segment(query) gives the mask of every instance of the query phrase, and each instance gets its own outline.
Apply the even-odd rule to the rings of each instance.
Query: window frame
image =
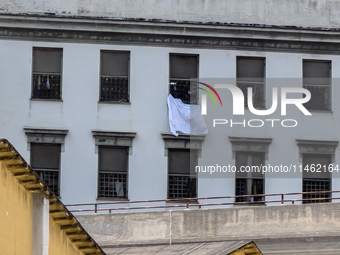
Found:
[[[171,88],[172,84],[171,83],[172,81],[170,80],[185,81],[190,82],[190,86],[194,86],[192,84],[192,82],[196,82],[197,89],[196,90],[196,101],[195,99],[193,103],[190,102],[189,104],[198,104],[199,102],[199,98],[198,87],[197,83],[199,79],[199,70],[200,58],[199,54],[187,53],[174,53],[170,52],[169,55],[169,77],[168,94],[171,94]],[[175,56],[192,57],[196,57],[196,65],[197,77],[193,78],[172,78],[171,75],[172,72],[171,67],[171,60],[172,62],[171,56]],[[182,100],[183,103],[186,103],[179,97],[175,97],[173,98],[178,98]],[[191,99],[190,95],[189,94],[189,99]]]
[[[198,159],[202,157],[202,144],[205,139],[205,135],[180,135],[176,138],[172,133],[166,132],[162,132],[161,134],[162,138],[164,141],[164,156],[167,157],[167,168],[166,189],[167,199],[169,196],[169,160],[168,153],[169,155],[169,150],[195,150],[196,154],[196,164],[198,163]],[[196,195],[198,196],[199,189],[198,182],[198,173],[194,173],[196,174]],[[178,199],[178,200],[174,202],[184,202],[185,200]],[[193,200],[192,200],[188,202],[192,202],[197,203],[197,201]],[[171,202],[173,201],[169,201],[167,202]]]
[[[236,201],[239,200],[243,200],[240,198],[235,198],[235,203],[241,202],[254,203],[263,203],[263,199],[266,197],[250,194],[253,192],[247,188],[252,189],[253,183],[256,180],[262,180],[263,189],[262,187],[263,192],[260,194],[265,194],[265,173],[264,175],[263,173],[261,177],[252,176],[252,172],[246,172],[246,176],[245,177],[241,176],[237,176],[238,171],[235,174],[235,194],[236,196],[237,180],[239,179],[246,180],[246,193],[248,194],[239,194],[242,195],[250,195],[249,197],[243,198],[244,199],[248,200],[246,201]],[[265,152],[261,152],[247,151],[249,152],[241,151],[236,151],[235,163],[236,167],[238,165],[237,160],[237,154],[239,153],[243,153],[247,155],[247,166],[253,166],[253,156],[256,154],[262,154],[262,163],[264,166],[265,162]],[[261,198],[258,200],[254,198],[256,198]]]
[[[131,104],[130,82],[131,80],[130,68],[131,64],[131,51],[121,50],[111,50],[101,49],[100,52],[99,74],[99,96],[98,103],[103,104]],[[128,70],[127,81],[128,79],[127,84],[128,88],[127,89],[128,93],[127,97],[127,101],[109,100],[101,100],[102,88],[102,62],[102,53],[123,53],[128,54],[128,64],[127,68]],[[115,76],[105,75],[105,76],[114,78],[121,77],[126,77],[124,76]]]
[[[198,150],[188,149],[174,148],[172,148],[168,150],[167,170],[167,199],[177,199],[181,200],[182,199],[191,198],[189,197],[177,197],[177,198],[169,196],[170,187],[170,174],[171,176],[170,170],[170,166],[169,153],[172,151],[178,151],[176,152],[183,151],[189,151],[189,153],[193,151],[194,151],[195,155],[196,159],[195,157],[196,164],[197,166],[198,158]],[[198,174],[192,175],[190,169],[189,170],[189,174],[187,174],[182,176],[188,177],[191,179],[195,178],[195,196],[192,197],[197,197],[198,191]],[[191,161],[191,157],[189,157],[189,161]],[[178,175],[180,175],[179,173]],[[190,165],[190,162],[189,163]]]
[[[129,167],[130,163],[130,155],[132,155],[133,140],[136,136],[136,132],[122,132],[112,131],[96,130],[92,130],[93,135],[95,144],[95,153],[98,154],[97,175],[96,186],[97,184],[97,191],[96,200],[120,200],[129,201],[129,177],[130,171]],[[127,158],[128,162],[127,163],[127,167],[126,192],[126,198],[110,197],[99,197],[99,147],[123,148],[127,148],[128,153]]]
[[[97,175],[98,173],[97,179],[98,177],[97,188],[97,199],[100,200],[128,200],[129,194],[129,166],[129,147],[125,146],[113,146],[102,145],[98,146],[98,168]],[[100,152],[102,148],[109,149],[122,149],[126,150],[126,168],[125,173],[121,172],[102,170],[100,170]],[[101,189],[100,182],[100,174],[103,173],[107,173],[121,175],[125,175],[125,183],[124,196],[121,197],[117,195],[118,196],[106,197],[100,196],[100,187]],[[116,193],[115,190],[115,185],[113,185],[113,193]]]
[[[248,81],[244,82],[238,80],[241,78],[238,78],[238,60],[241,59],[247,59],[262,60],[263,62],[263,83],[262,81],[263,93],[262,95],[263,99],[263,104],[262,106],[258,106],[254,105],[254,104],[256,100],[252,99],[254,100],[252,101],[255,109],[259,109],[264,110],[262,109],[267,109],[267,105],[266,107],[267,102],[266,98],[267,94],[266,81],[266,57],[252,56],[236,56],[236,76],[235,74],[236,80],[236,85],[239,89],[243,90],[237,85],[242,82],[242,83],[251,84],[256,84],[253,86],[257,86],[255,85],[262,82],[254,82]],[[243,91],[244,97],[244,107],[247,111],[249,109],[248,104],[248,93],[246,90],[246,95]],[[253,87],[253,96],[255,91]],[[247,88],[248,91],[248,85],[246,88]]]
[[[62,101],[62,94],[63,88],[62,84],[63,78],[63,57],[64,51],[63,47],[45,47],[33,46],[32,49],[32,59],[31,68],[32,66],[31,73],[31,93],[30,100],[43,101]],[[34,70],[35,56],[34,54],[35,50],[54,51],[60,51],[61,57],[60,62],[60,73],[47,73],[45,74],[52,75],[58,75],[60,76],[59,81],[59,98],[36,97],[34,97],[34,75],[37,74],[42,75],[45,73],[35,72]]]
[[[320,109],[308,108],[307,102],[305,105],[304,103],[304,107],[306,107],[306,109],[313,112],[313,111],[320,112],[332,112],[332,87],[333,89],[332,82],[332,67],[333,63],[332,60],[328,60],[312,59],[302,59],[302,88],[309,89],[305,87],[308,86],[327,86],[329,87],[328,104],[328,109]],[[309,84],[304,82],[305,77],[303,76],[304,70],[304,63],[306,63],[307,62],[324,63],[328,63],[329,65],[329,75],[328,80],[329,78],[329,84],[325,85],[326,84]]]
[[[58,143],[42,143],[36,142],[38,143],[30,143],[30,152],[31,150],[30,157],[30,164],[32,168],[37,174],[40,178],[42,180],[46,183],[46,184],[54,193],[57,197],[60,197],[61,191],[60,193],[61,187],[61,155],[62,145]],[[40,168],[36,168],[33,166],[32,157],[33,159],[32,146],[59,146],[59,155],[58,169],[49,169],[43,168],[45,169]],[[46,180],[46,179],[40,177],[40,172],[45,172],[43,173],[52,172],[57,172],[58,174],[57,187],[57,191],[52,188]]]
[[[23,128],[27,137],[27,150],[30,151],[31,147],[31,143],[48,144],[59,144],[60,146],[60,153],[59,174],[59,198],[61,195],[61,188],[62,167],[61,162],[62,158],[62,154],[65,150],[65,136],[67,135],[68,131],[67,129],[61,129],[45,128],[29,127],[27,126]]]
[[[330,163],[335,163],[335,153],[339,142],[337,141],[328,141],[308,140],[296,139],[296,144],[298,145],[299,153],[299,161],[302,162],[302,166],[304,167],[304,156],[307,155],[322,155],[329,156],[330,158]],[[304,181],[312,180],[313,181],[317,180],[324,181],[329,181],[329,188],[331,192],[332,190],[332,182],[333,178],[331,173],[330,178],[304,178],[303,173],[305,172],[303,172],[301,177],[302,189],[302,193],[304,189]],[[303,203],[313,203],[313,201],[303,201]],[[330,198],[332,193],[328,193]],[[302,195],[302,198],[307,197],[304,195]],[[326,199],[325,202],[329,202]]]
[[[242,137],[237,137],[229,136],[229,141],[231,142],[232,146],[232,157],[235,161],[235,167],[236,165],[236,155],[238,152],[251,153],[263,153],[263,163],[269,159],[269,146],[272,142],[272,138],[264,138]],[[252,202],[247,202],[243,204],[259,204],[264,205],[265,203],[261,201],[256,201]],[[263,190],[265,193],[265,190],[266,176],[264,175],[262,179],[263,179]],[[236,180],[237,178],[235,173],[235,196],[236,194]],[[236,200],[235,198],[235,204],[240,204]]]

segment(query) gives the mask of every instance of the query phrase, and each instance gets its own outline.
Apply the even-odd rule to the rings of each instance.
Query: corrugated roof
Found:
[[[154,254],[165,255],[170,254],[203,255],[228,255],[238,251],[243,248],[246,255],[247,254],[262,254],[260,250],[253,241],[241,240],[236,241],[230,241],[194,243],[188,243],[167,245],[163,245],[123,246],[112,247],[104,248],[108,255],[121,254],[119,255],[140,254]]]

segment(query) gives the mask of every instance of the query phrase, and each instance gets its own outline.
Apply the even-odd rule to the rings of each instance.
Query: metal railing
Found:
[[[72,212],[92,212],[97,213],[106,211],[110,213],[113,211],[124,210],[145,210],[156,209],[185,208],[187,209],[192,208],[201,209],[202,207],[211,206],[234,205],[263,205],[271,203],[279,203],[282,205],[286,203],[289,203],[293,205],[297,202],[323,200],[327,201],[340,199],[340,197],[326,196],[324,197],[303,199],[299,198],[286,199],[288,195],[289,196],[311,194],[331,194],[340,193],[340,191],[313,191],[311,192],[285,193],[268,194],[246,195],[229,196],[211,197],[182,198],[174,199],[149,200],[129,201],[120,201],[110,202],[94,203],[72,204],[65,205],[68,207],[93,206],[93,209],[68,209]],[[202,203],[202,200],[231,199],[252,197],[257,196],[262,197],[266,200],[261,201],[249,202],[232,202],[210,203]],[[112,207],[112,206],[129,204],[130,205],[145,203],[159,203],[161,202],[169,203],[170,204],[163,205],[149,206],[123,207]],[[281,199],[267,200],[266,201],[267,197],[273,197],[278,195]],[[105,204],[106,208],[102,208]]]

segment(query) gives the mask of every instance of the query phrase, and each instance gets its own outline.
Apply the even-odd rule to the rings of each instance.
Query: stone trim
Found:
[[[96,43],[132,45],[144,45],[170,47],[187,47],[219,49],[227,49],[265,51],[277,51],[340,55],[340,31],[335,29],[307,28],[276,26],[267,26],[244,24],[196,23],[153,20],[118,20],[96,17],[92,18],[52,16],[40,15],[10,15],[1,14],[2,25],[0,31],[0,39],[13,39],[34,41],[92,43]]]
[[[129,155],[132,155],[132,147],[133,143],[132,141],[135,137],[136,136],[136,132],[126,132],[108,131],[96,130],[92,130],[93,137],[95,138],[95,153],[98,154],[98,146],[116,146],[129,147]]]
[[[25,134],[27,135],[27,150],[30,151],[30,143],[48,143],[61,144],[61,152],[65,152],[65,136],[67,135],[68,131],[67,129],[59,128],[52,128],[24,127]]]
[[[303,158],[303,154],[321,154],[332,155],[332,163],[335,163],[335,154],[336,148],[338,145],[339,141],[331,141],[311,140],[306,140],[296,139],[296,142],[299,148],[299,161],[302,162]]]
[[[258,138],[238,137],[230,137],[229,135],[229,140],[232,144],[232,159],[236,159],[235,155],[237,151],[256,152],[264,152],[265,154],[265,160],[268,160],[269,158],[268,154],[269,150],[269,146],[272,142],[272,138]]]
[[[198,152],[198,157],[201,158],[202,156],[202,144],[206,136],[202,135],[180,135],[177,137],[175,136],[171,133],[161,133],[161,135],[164,141],[164,146],[165,150],[164,152],[164,156],[168,156],[168,149],[189,149],[197,150]]]

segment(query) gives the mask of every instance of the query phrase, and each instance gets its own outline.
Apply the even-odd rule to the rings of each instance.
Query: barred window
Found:
[[[129,64],[130,54],[129,52],[115,51],[101,51],[101,64],[100,101],[113,102],[130,102],[129,93]]]
[[[236,198],[234,202],[254,202],[263,200],[263,196],[256,196],[259,194],[264,194],[264,176],[262,172],[241,172],[240,169],[248,166],[250,167],[264,165],[264,161],[265,153],[255,152],[236,152],[236,168],[237,168],[235,184],[236,188],[235,195],[255,195],[251,197],[240,198]]]
[[[244,104],[246,108],[248,105],[248,87],[251,87],[253,92],[252,97],[253,106],[258,109],[265,108],[265,65],[265,58],[249,57],[237,57],[237,87],[241,89],[244,95],[245,99]]]
[[[183,103],[192,104],[197,104],[198,100],[197,84],[198,72],[198,55],[170,54],[170,94],[175,98],[181,99]]]
[[[315,110],[331,110],[331,61],[304,60],[303,61],[303,88],[309,90],[311,94],[311,100],[303,105],[308,109]]]
[[[322,191],[331,191],[331,174],[329,171],[325,171],[332,162],[332,155],[303,154],[303,159],[303,192]],[[328,199],[316,199],[319,198],[327,198],[331,197],[331,193],[314,193],[312,194],[303,194],[303,199],[309,199],[302,202],[305,203],[312,203],[327,202],[331,201]],[[314,169],[318,169],[319,167],[319,171],[315,171]]]
[[[127,180],[128,168],[128,147],[117,147],[103,146],[99,146],[99,166],[98,189],[98,198],[127,198],[128,196]]]
[[[169,149],[168,154],[168,164],[169,168],[168,173],[168,198],[188,198],[197,197],[197,180],[194,167],[195,168],[197,160],[197,150],[181,149]]]
[[[61,99],[61,80],[62,58],[62,49],[50,48],[33,48],[33,64],[32,87],[32,98],[49,99]]]
[[[49,144],[31,143],[31,165],[33,169],[53,192],[58,196],[60,195],[60,162],[61,144]]]

